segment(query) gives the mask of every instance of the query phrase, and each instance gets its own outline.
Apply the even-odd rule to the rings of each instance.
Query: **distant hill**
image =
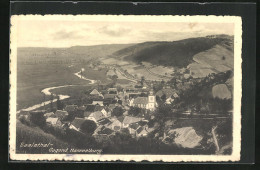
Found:
[[[127,47],[134,45],[132,44],[107,44],[109,45],[104,45],[86,46],[74,46],[67,49],[67,51],[73,54],[77,54],[90,56],[105,57],[114,53],[115,52],[124,48],[129,48]]]
[[[113,57],[118,58],[122,58],[127,61],[133,61],[139,63],[144,61],[156,65],[171,66],[176,67],[180,67],[180,68],[188,66],[189,64],[193,62],[193,56],[199,53],[210,49],[219,44],[221,47],[233,52],[233,36],[223,35],[213,35],[211,36],[201,37],[195,38],[191,38],[177,41],[167,42],[147,42],[136,44],[118,51],[113,54]]]
[[[105,45],[85,46],[74,46],[67,48],[55,48],[35,47],[22,47],[18,48],[18,59],[22,57],[25,58],[30,58],[34,57],[35,58],[40,57],[40,58],[44,57],[51,58],[62,58],[66,57],[71,58],[86,58],[84,59],[91,57],[105,57],[112,54],[113,53],[124,48],[126,48],[133,45],[134,44],[105,44]]]

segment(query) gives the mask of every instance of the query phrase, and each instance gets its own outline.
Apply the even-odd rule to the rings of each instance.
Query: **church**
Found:
[[[155,98],[155,97],[151,91],[149,95],[147,96],[149,97],[138,97],[134,99],[132,99],[129,101],[129,105],[135,107],[147,109],[152,111],[155,110],[156,103]]]

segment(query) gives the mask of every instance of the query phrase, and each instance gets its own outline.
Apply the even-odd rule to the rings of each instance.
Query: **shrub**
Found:
[[[122,116],[124,111],[123,108],[119,107],[115,107],[112,112],[112,116],[114,116],[118,117]]]
[[[82,132],[84,132],[86,134],[92,135],[97,127],[96,123],[94,121],[90,120],[85,120],[83,124],[82,124],[80,128]]]

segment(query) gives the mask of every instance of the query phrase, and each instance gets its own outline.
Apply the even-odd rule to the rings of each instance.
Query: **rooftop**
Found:
[[[97,121],[102,119],[105,118],[104,114],[102,112],[98,111],[96,112],[94,112],[89,115],[89,117],[92,117]]]
[[[75,127],[79,129],[80,129],[81,125],[85,122],[85,119],[81,118],[75,118],[72,122],[71,124]]]
[[[138,122],[142,120],[142,118],[127,116],[126,115],[123,121],[124,124],[130,124]]]
[[[174,90],[170,88],[165,88],[167,89],[162,89],[157,92],[156,95],[157,96],[162,97],[165,93],[166,97],[167,98],[168,98],[175,94],[176,93],[175,90]]]
[[[87,104],[85,111],[88,112],[93,112],[100,111],[105,108],[104,107],[104,106],[90,104],[88,106]]]
[[[59,117],[63,117],[68,115],[68,112],[66,111],[61,110],[57,110],[55,113],[55,115]]]
[[[90,93],[90,95],[100,95],[99,91],[95,89],[91,91],[93,92]]]
[[[148,104],[148,98],[146,97],[136,97],[138,98],[134,99],[133,104]]]
[[[66,105],[65,109],[64,110],[68,112],[72,112],[77,110],[78,106],[76,105]]]

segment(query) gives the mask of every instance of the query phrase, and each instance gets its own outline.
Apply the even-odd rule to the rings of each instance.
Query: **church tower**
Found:
[[[148,109],[153,110],[155,109],[155,95],[154,97],[153,92],[150,92],[148,96]]]

